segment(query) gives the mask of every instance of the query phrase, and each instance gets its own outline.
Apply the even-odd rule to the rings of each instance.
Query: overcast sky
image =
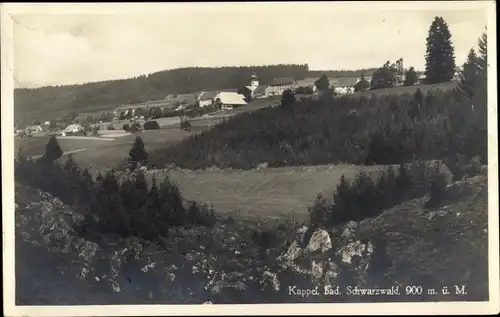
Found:
[[[195,66],[201,67],[301,63],[308,63],[311,69],[357,69],[381,66],[387,59],[393,61],[403,56],[405,67],[424,68],[425,43],[429,26],[435,16],[442,16],[450,27],[458,66],[463,63],[470,48],[477,47],[477,40],[487,24],[486,11],[478,7],[466,9],[458,7],[458,2],[449,2],[446,7],[435,8],[423,5],[418,10],[400,5],[388,11],[380,5],[369,9],[369,2],[356,4],[362,11],[332,3],[301,4],[283,3],[278,5],[252,4],[229,5],[224,3],[194,6],[185,4],[155,5],[144,4],[141,10],[130,11],[102,10],[95,14],[88,10],[83,14],[52,14],[48,9],[45,14],[14,14],[14,71],[17,87],[29,87],[70,84],[131,77],[172,68]]]

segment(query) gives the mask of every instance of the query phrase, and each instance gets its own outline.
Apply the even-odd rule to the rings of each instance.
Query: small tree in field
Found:
[[[292,90],[288,89],[283,92],[281,100],[281,106],[283,107],[287,107],[292,105],[296,102],[295,95]]]
[[[53,162],[62,156],[63,152],[55,136],[51,136],[51,137],[46,145],[45,150],[44,156],[43,157],[45,161],[49,162]]]
[[[142,139],[138,136],[135,140],[134,144],[129,152],[129,157],[130,169],[135,171],[139,162],[142,165],[147,164],[148,157],[148,153],[146,152],[144,143]]]

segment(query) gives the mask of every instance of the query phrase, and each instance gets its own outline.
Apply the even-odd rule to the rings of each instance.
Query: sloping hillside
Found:
[[[448,205],[435,210],[423,208],[425,198],[409,201],[384,212],[378,217],[325,230],[317,230],[311,235],[298,224],[285,223],[280,226],[264,225],[252,221],[240,222],[221,221],[215,228],[171,229],[157,245],[134,239],[123,240],[113,236],[82,236],[77,229],[82,218],[80,213],[47,194],[21,185],[16,186],[16,281],[16,297],[18,305],[41,304],[94,304],[201,303],[207,301],[214,303],[316,302],[430,301],[486,300],[488,296],[487,189],[486,176],[476,176],[451,185],[447,190]],[[318,287],[321,291],[325,285],[340,285],[342,294],[338,295],[295,296],[289,292],[289,285],[305,288]],[[401,295],[348,296],[348,286],[368,289],[373,287],[398,289]],[[405,295],[406,286],[423,286],[423,295]],[[270,230],[266,243],[254,233]],[[465,286],[466,295],[456,294],[454,285]],[[443,294],[442,286],[448,286],[451,294]],[[429,295],[429,288],[435,289],[437,293]],[[41,262],[47,269],[40,272]]]

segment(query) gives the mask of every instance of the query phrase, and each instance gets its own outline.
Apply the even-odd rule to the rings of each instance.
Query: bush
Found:
[[[160,127],[157,121],[148,121],[143,124],[144,130],[149,130],[160,129]]]
[[[96,137],[98,136],[98,132],[100,129],[100,127],[96,125],[94,127],[93,125],[91,129],[92,133],[92,136]]]
[[[110,124],[107,125],[107,130],[115,130],[114,125],[110,123]]]
[[[180,127],[180,128],[186,131],[191,131],[191,127],[192,127],[190,122],[189,119],[185,118],[182,118],[181,116]]]
[[[127,132],[130,131],[130,126],[128,124],[124,124],[122,128],[122,130],[127,131]]]
[[[426,208],[435,208],[439,207],[442,202],[443,202],[445,198],[446,188],[447,183],[446,182],[444,174],[440,173],[438,165],[435,169],[433,169],[430,181],[429,199],[426,203]]]
[[[135,122],[131,124],[129,131],[133,133],[140,132],[140,124]]]

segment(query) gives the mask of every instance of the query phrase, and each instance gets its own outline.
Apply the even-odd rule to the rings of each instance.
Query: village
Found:
[[[319,78],[307,77],[301,80],[296,80],[291,77],[278,77],[267,85],[261,85],[258,75],[254,73],[249,80],[249,85],[241,88],[227,89],[180,94],[170,94],[161,100],[151,100],[134,104],[121,104],[114,108],[93,112],[84,112],[77,114],[70,123],[61,120],[36,120],[31,123],[18,123],[15,128],[15,135],[21,137],[44,136],[49,132],[62,136],[84,136],[95,127],[101,132],[97,134],[110,134],[117,136],[128,134],[127,127],[134,123],[140,130],[140,123],[154,119],[161,119],[159,126],[162,127],[179,125],[186,115],[191,118],[199,116],[210,117],[229,116],[234,114],[234,109],[253,105],[257,102],[266,106],[276,106],[284,91],[289,90],[294,92],[296,100],[319,99],[321,95],[315,83]],[[370,83],[372,76],[365,77],[345,77],[329,78],[329,84],[336,96],[348,95],[356,93],[355,86],[362,80]],[[416,84],[420,84],[426,77],[421,75]],[[405,78],[401,78],[395,86],[401,86]],[[112,131],[106,133],[107,129]],[[369,87],[362,90],[369,90]]]

